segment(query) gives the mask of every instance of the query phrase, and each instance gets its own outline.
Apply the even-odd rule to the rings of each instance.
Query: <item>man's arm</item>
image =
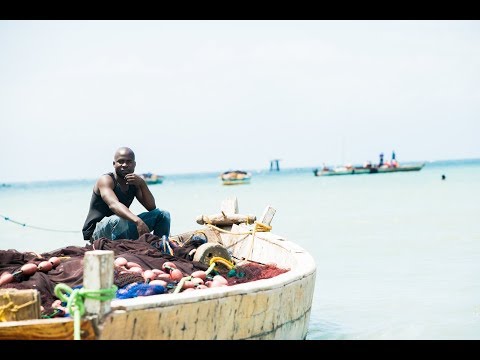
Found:
[[[144,234],[150,232],[148,226],[136,215],[130,211],[128,207],[121,203],[116,195],[113,190],[113,179],[109,176],[102,176],[97,183],[99,192],[103,200],[109,207],[112,212],[122,218],[134,222],[136,225],[139,236]]]
[[[137,175],[132,173],[133,174],[126,174],[125,178],[128,184],[135,185],[137,188],[136,197],[141,204],[149,211],[154,210],[156,207],[155,199],[144,179]]]

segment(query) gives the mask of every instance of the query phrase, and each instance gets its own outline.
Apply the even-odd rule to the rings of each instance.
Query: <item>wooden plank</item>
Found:
[[[70,318],[54,318],[56,319],[32,320],[0,323],[0,340],[74,340],[74,321]],[[96,336],[92,320],[82,319],[81,322],[81,340],[95,340]]]
[[[225,214],[225,215],[234,214],[238,214],[238,204],[237,197],[233,196],[233,197],[223,200],[221,206],[221,212]]]
[[[267,206],[262,215],[260,222],[267,225],[270,225],[273,218],[277,210],[270,206]]]
[[[209,224],[223,226],[235,224],[246,223],[252,224],[256,219],[256,215],[250,215],[232,214],[224,216],[223,214],[214,214],[212,215],[201,215],[197,217],[196,222],[201,225],[205,224]]]
[[[34,319],[39,319],[41,314],[40,305],[40,297],[38,291],[35,289],[25,289],[21,290],[13,288],[0,289],[0,321],[4,322],[9,321],[14,321]]]

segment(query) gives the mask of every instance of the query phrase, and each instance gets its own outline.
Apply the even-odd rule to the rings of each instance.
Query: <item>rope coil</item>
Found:
[[[222,257],[218,257],[218,256],[216,257],[212,257],[209,264],[211,266],[212,264],[219,263],[224,265],[230,270],[236,266],[233,263]]]

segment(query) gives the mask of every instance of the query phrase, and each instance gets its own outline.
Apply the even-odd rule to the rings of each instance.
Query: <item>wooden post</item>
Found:
[[[227,215],[230,214],[238,214],[238,204],[237,197],[234,196],[231,198],[224,199],[221,205],[221,212]]]
[[[270,171],[280,171],[279,164],[280,159],[273,159],[275,160],[271,160],[270,165]]]
[[[261,218],[260,222],[266,225],[270,225],[273,218],[276,212],[276,211],[273,207],[269,206],[267,206],[264,211]]]
[[[114,255],[113,251],[102,250],[86,251],[84,258],[84,274],[83,285],[86,290],[91,290],[108,289],[112,287],[113,283]],[[99,319],[100,319],[111,310],[110,301],[103,301],[87,298],[85,301],[85,305],[86,313],[92,315],[98,315]]]

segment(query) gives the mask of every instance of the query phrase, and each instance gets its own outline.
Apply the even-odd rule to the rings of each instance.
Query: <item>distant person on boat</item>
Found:
[[[380,153],[379,158],[380,158],[379,162],[378,167],[381,167],[384,163],[384,154],[382,153]]]
[[[396,156],[395,151],[392,151],[391,163],[391,167],[396,167],[394,168],[398,167],[398,163],[396,159]]]
[[[144,234],[151,232],[160,237],[170,235],[170,212],[156,208],[155,200],[144,179],[134,173],[136,164],[134,151],[127,147],[121,147],[115,152],[113,161],[114,173],[108,173],[99,177],[94,186],[88,214],[82,230],[84,239],[92,242],[97,239],[104,237],[112,240],[123,239],[135,239]],[[129,208],[135,197],[148,211],[137,215],[131,212]]]

